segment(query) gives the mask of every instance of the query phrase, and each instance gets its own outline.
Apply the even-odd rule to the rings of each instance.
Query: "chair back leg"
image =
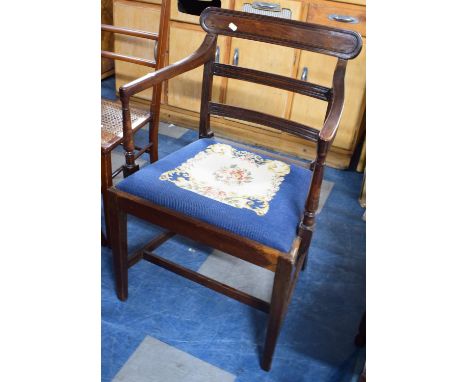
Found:
[[[112,174],[111,153],[109,152],[101,155],[101,192],[103,200],[103,205],[105,220],[106,231],[105,238],[101,234],[101,242],[105,245],[110,246],[110,224],[108,200],[108,189],[113,185],[112,178]]]

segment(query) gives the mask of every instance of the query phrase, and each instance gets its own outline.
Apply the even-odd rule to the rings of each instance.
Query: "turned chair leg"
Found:
[[[122,301],[126,300],[128,296],[128,261],[127,230],[127,214],[118,208],[118,203],[117,196],[109,192],[109,209],[110,227],[112,243],[112,248],[113,264],[116,283],[116,290],[118,298]]]
[[[105,245],[110,245],[111,242],[110,237],[109,209],[108,202],[108,189],[113,185],[112,178],[112,174],[111,153],[109,152],[101,155],[101,190],[103,201],[103,205],[105,220],[106,232],[104,241],[103,238],[101,234],[101,242]]]
[[[278,337],[286,312],[289,300],[289,294],[292,284],[292,271],[293,265],[283,258],[279,258],[275,275],[270,308],[270,313],[266,337],[265,346],[261,363],[261,367],[266,371],[270,371],[273,356]]]

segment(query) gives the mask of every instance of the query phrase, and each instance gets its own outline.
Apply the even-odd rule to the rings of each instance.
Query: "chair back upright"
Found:
[[[318,205],[321,185],[323,178],[323,168],[327,154],[336,134],[344,104],[344,82],[347,60],[355,58],[360,52],[362,47],[362,37],[354,31],[345,30],[314,24],[218,8],[211,7],[204,10],[200,17],[200,24],[207,33],[214,36],[222,35],[294,48],[332,56],[338,59],[334,72],[332,88],[326,87],[292,78],[266,72],[216,62],[214,50],[211,58],[204,66],[199,131],[200,138],[213,137],[210,125],[210,116],[214,115],[238,119],[267,126],[317,143],[317,156],[310,166],[313,173],[311,184],[302,219],[298,231],[303,240],[301,245],[307,245],[314,227],[315,215]],[[320,129],[252,110],[211,101],[213,76],[220,76],[274,87],[312,97],[328,103],[324,125]]]
[[[159,28],[158,33],[138,30],[128,28],[118,27],[111,25],[101,24],[101,31],[105,31],[120,34],[147,39],[155,41],[155,61],[137,57],[131,56],[109,51],[101,50],[101,57],[128,62],[153,68],[156,71],[164,67],[167,60],[168,45],[169,23],[171,4],[171,0],[162,0],[161,5],[161,10]],[[153,86],[151,103],[150,108],[150,114],[151,116],[150,123],[156,126],[154,135],[150,138],[156,148],[154,152],[157,157],[158,136],[157,138],[157,123],[159,125],[162,84],[157,83]],[[131,125],[124,125],[124,135],[130,137],[131,135]],[[130,139],[129,146],[134,146],[132,138]]]

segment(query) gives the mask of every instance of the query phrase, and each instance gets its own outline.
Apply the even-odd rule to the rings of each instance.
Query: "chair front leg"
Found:
[[[270,371],[273,356],[277,341],[278,336],[284,319],[289,301],[290,294],[292,287],[293,264],[283,258],[278,258],[278,262],[274,280],[270,309],[270,313],[266,337],[265,346],[261,363],[261,367],[266,371]]]
[[[122,301],[126,300],[128,296],[128,257],[127,234],[127,214],[119,208],[118,202],[118,198],[114,193],[109,193],[109,204],[110,226],[112,245],[113,262],[116,285],[116,290],[118,298]]]

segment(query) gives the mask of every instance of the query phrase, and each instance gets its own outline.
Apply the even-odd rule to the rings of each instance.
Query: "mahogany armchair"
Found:
[[[101,191],[103,198],[104,212],[106,224],[106,238],[103,237],[103,243],[108,245],[110,236],[107,189],[113,185],[113,178],[123,171],[125,177],[138,170],[139,166],[132,160],[138,158],[145,152],[149,154],[151,164],[158,159],[158,133],[162,83],[152,84],[152,98],[149,111],[133,106],[131,114],[131,123],[125,126],[122,122],[121,102],[101,99]],[[162,68],[165,64],[168,39],[168,27],[170,11],[170,0],[162,0],[159,33],[154,33],[102,24],[101,31],[131,36],[155,41],[155,61],[121,54],[108,51],[101,51],[101,57],[124,61],[153,68],[157,70]],[[112,171],[111,151],[130,138],[147,123],[149,127],[148,144],[141,148],[135,146],[135,150],[126,152],[126,165]]]
[[[270,369],[274,350],[281,326],[300,271],[305,265],[314,228],[326,156],[337,131],[344,103],[344,82],[347,60],[356,57],[361,50],[362,42],[360,35],[354,32],[306,23],[216,8],[208,8],[201,14],[200,23],[207,34],[200,48],[188,57],[120,88],[124,125],[130,126],[129,97],[141,91],[204,64],[201,110],[198,140],[133,174],[109,190],[110,216],[113,258],[118,298],[123,301],[128,298],[128,269],[142,259],[146,260],[242,302],[268,313],[269,320],[261,366],[265,371]],[[277,75],[215,62],[217,35],[223,35],[297,48],[337,57],[332,89]],[[153,253],[155,248],[175,234],[179,234],[275,272],[271,304],[167,260]],[[305,126],[295,122],[254,111],[210,101],[214,75],[247,81],[295,92],[328,102],[327,116],[321,130]],[[269,126],[317,143],[317,156],[308,169],[258,154],[216,140],[210,126],[210,115],[230,117]],[[131,255],[127,254],[127,213],[167,229],[166,233],[154,239],[144,248]],[[134,148],[131,137],[124,142],[125,148],[130,154]],[[134,168],[133,157],[128,156],[127,167]]]

